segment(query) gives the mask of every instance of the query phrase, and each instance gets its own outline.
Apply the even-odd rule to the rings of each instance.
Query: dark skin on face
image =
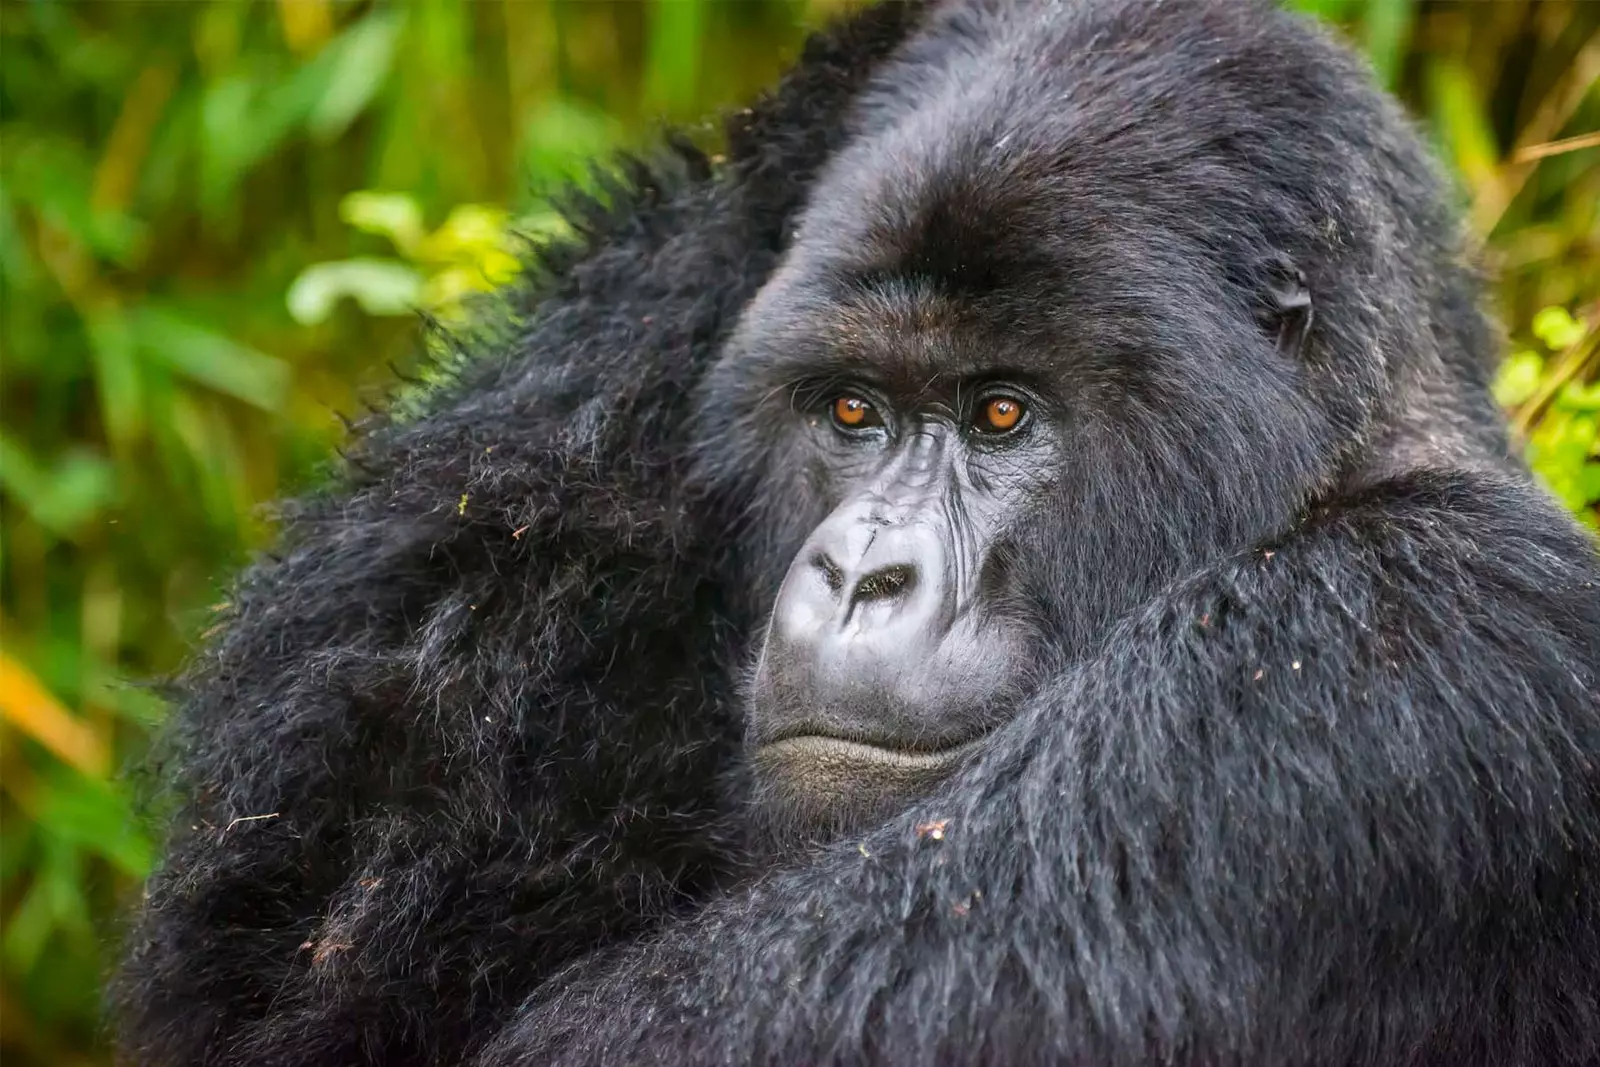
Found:
[[[789,454],[805,456],[815,492],[832,507],[794,557],[776,600],[756,670],[748,735],[767,807],[790,829],[837,832],[882,818],[952,774],[1014,706],[1038,642],[1018,613],[1007,611],[1006,535],[1047,486],[1059,445],[1058,406],[1020,374],[1001,368],[900,382],[871,360],[857,359],[818,382],[796,382]]]

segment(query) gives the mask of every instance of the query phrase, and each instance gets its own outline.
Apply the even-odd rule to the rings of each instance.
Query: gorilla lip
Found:
[[[758,756],[763,759],[869,763],[880,766],[887,765],[910,771],[936,771],[944,768],[979,745],[983,738],[974,738],[948,747],[926,751],[891,747],[824,734],[806,733],[788,736],[758,747]]]
[[[917,751],[888,747],[829,734],[808,733],[792,735],[757,747],[753,757],[764,783],[762,791],[787,820],[828,826],[836,833],[840,827],[879,815],[886,817],[898,806],[926,793],[954,772],[982,742],[982,737],[936,751]]]

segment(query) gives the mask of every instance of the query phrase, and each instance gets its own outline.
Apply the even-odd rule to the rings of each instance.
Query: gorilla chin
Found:
[[[873,824],[936,787],[981,748],[982,736],[940,751],[920,752],[810,733],[759,746],[752,757],[758,779],[757,812],[771,844],[781,846],[838,836]]]

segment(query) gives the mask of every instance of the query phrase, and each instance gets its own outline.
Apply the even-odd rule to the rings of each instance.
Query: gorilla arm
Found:
[[[234,592],[226,626],[188,679],[177,741],[183,807],[119,980],[122,1044],[131,1063],[395,1064],[457,1059],[470,1040],[493,1030],[537,978],[569,956],[643,922],[707,879],[725,844],[717,839],[717,779],[727,704],[695,599],[703,572],[670,494],[670,439],[691,361],[671,331],[711,334],[723,309],[702,290],[668,284],[719,268],[712,219],[732,217],[720,190],[703,185],[632,218],[631,227],[567,276],[512,355],[477,369],[415,421],[379,427],[355,447],[349,486],[302,504],[288,522],[281,558],[257,565]],[[708,234],[705,244],[666,240],[684,228]],[[661,317],[656,329],[624,311],[638,305]]]
[[[1339,1063],[1459,1062],[1536,1063],[1541,1049],[1600,1051],[1594,885],[1579,880],[1600,858],[1593,757],[1600,752],[1600,576],[1592,545],[1527,489],[1461,475],[1421,474],[1374,487],[1267,548],[1183,581],[1121,625],[1099,659],[1048,685],[984,756],[934,797],[859,841],[847,841],[647,940],[586,958],[545,985],[480,1063],[1054,1063],[1127,1065],[1163,1062]]]

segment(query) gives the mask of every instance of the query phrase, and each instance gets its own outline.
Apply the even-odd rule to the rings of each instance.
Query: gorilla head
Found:
[[[824,832],[871,822],[954,771],[1027,699],[1037,680],[1091,655],[1112,621],[1184,571],[1289,526],[1305,499],[1340,476],[1359,479],[1348,458],[1372,434],[1403,352],[1414,375],[1433,351],[1403,315],[1358,299],[1427,244],[1407,232],[1432,223],[1433,204],[1406,204],[1403,188],[1362,198],[1369,176],[1319,146],[1319,127],[1297,121],[1306,94],[1359,84],[1356,75],[1318,87],[1280,73],[1295,57],[1239,48],[1240,29],[1197,36],[1191,11],[1174,46],[1142,51],[1134,43],[1162,38],[1160,7],[1130,5],[1120,47],[1093,49],[1082,13],[1069,6],[1013,39],[982,10],[963,9],[892,63],[854,111],[850,142],[817,180],[782,262],[746,310],[702,396],[703,455],[714,476],[747,477],[734,495],[763,502],[749,517],[748,586],[776,598],[749,606],[751,619],[768,619],[749,695],[748,732],[764,809],[782,826]],[[1374,94],[1345,92],[1333,105],[1376,132],[1396,128]],[[1378,142],[1394,175],[1426,172],[1407,145]],[[1434,429],[1448,424],[1414,397],[1406,410]],[[1102,44],[1120,39],[1103,17],[1090,26]],[[1202,82],[1214,91],[1186,98],[1185,86]],[[1321,48],[1307,69],[1327,69]]]

